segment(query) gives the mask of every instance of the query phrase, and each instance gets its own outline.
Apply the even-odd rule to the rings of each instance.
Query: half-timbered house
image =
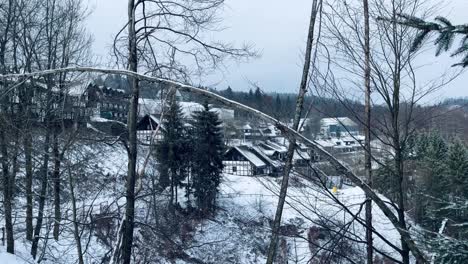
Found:
[[[267,175],[271,173],[271,168],[267,162],[260,157],[253,151],[246,146],[237,146],[231,148],[225,153],[223,161],[224,168],[223,171],[224,173],[242,176]]]
[[[137,127],[137,137],[139,141],[145,144],[150,144],[158,142],[162,140],[163,138],[163,129],[162,124],[159,119],[152,115],[146,115],[138,122]]]

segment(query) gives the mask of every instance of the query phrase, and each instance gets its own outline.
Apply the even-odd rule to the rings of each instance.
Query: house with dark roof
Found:
[[[163,133],[164,129],[162,125],[162,124],[158,118],[152,115],[145,115],[137,124],[137,137],[139,141],[145,144],[153,144],[162,140],[163,138]]]

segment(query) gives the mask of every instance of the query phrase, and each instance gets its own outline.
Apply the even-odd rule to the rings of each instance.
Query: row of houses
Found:
[[[229,147],[224,156],[223,164],[224,166],[224,173],[241,176],[267,175],[270,176],[280,176],[283,171],[286,159],[287,149],[286,145],[281,145],[276,142],[268,140],[266,140],[254,145],[242,145]],[[314,152],[309,149],[299,145],[293,156],[293,164],[296,172],[308,175],[311,171],[310,163],[314,161],[314,155],[310,155]]]
[[[236,140],[230,139],[226,141],[227,149],[223,157],[224,173],[242,176],[264,175],[277,176],[282,172],[286,157],[288,141],[281,137],[276,135],[271,135],[260,140]],[[163,135],[164,127],[159,118],[153,115],[146,115],[140,119],[137,125],[137,135],[140,142],[148,145],[155,144],[163,139]],[[303,144],[299,144],[293,158],[294,165],[305,173],[308,172],[309,163],[318,160],[317,155],[313,155],[312,151]]]
[[[225,173],[245,176],[262,175],[269,175],[276,176],[280,174],[284,166],[287,150],[288,142],[274,124],[255,122],[243,122],[235,119],[234,110],[214,106],[211,110],[217,113],[224,124],[231,124],[231,126],[225,125],[224,129],[227,148],[224,158]],[[114,120],[126,123],[129,104],[129,94],[125,91],[91,83],[85,84],[70,85],[62,89],[48,89],[42,85],[34,84],[35,89],[29,89],[29,108],[38,121],[43,121],[45,114],[44,106],[47,105],[47,100],[51,100],[55,115],[63,120],[76,121],[84,123],[100,118],[104,120]],[[330,118],[321,120],[321,138],[315,141],[330,151],[351,152],[361,149],[363,137],[359,135],[357,125],[348,118]],[[139,102],[139,113],[140,119],[137,126],[137,133],[139,141],[145,144],[153,144],[163,139],[164,128],[160,120],[166,105],[162,99],[154,99],[142,98]],[[310,163],[320,161],[320,157],[303,145],[299,145],[294,155],[294,164],[296,169],[308,173]],[[197,103],[184,101],[178,92],[177,96],[185,118],[189,119],[195,112],[203,109],[202,105]],[[11,110],[13,114],[20,112],[25,95],[20,90],[9,97]],[[307,123],[307,119],[303,119],[301,128]]]

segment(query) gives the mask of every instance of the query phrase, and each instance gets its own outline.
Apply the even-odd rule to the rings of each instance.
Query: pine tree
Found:
[[[262,111],[263,109],[263,95],[259,87],[258,86],[255,90],[254,95],[254,107],[259,110]]]
[[[206,102],[202,111],[195,112],[193,119],[193,138],[194,144],[192,172],[193,188],[194,194],[198,207],[202,212],[209,213],[214,211],[216,204],[216,197],[223,168],[222,159],[224,148],[221,125],[217,114],[211,111]]]
[[[181,108],[173,96],[163,122],[163,133],[164,139],[157,145],[157,157],[159,164],[159,172],[160,176],[159,183],[160,187],[164,189],[169,186],[171,191],[170,201],[170,205],[174,205],[174,197],[177,204],[177,187],[181,186],[183,180],[187,177],[188,171],[188,161],[191,160],[187,158],[189,146],[189,142],[183,122],[183,114]]]
[[[275,114],[278,120],[281,117],[282,107],[283,109],[281,99],[279,95],[280,94],[276,94],[275,107]]]
[[[446,163],[448,147],[444,140],[438,134],[434,133],[429,135],[425,154],[421,158],[421,169],[423,172],[423,186],[424,190],[421,195],[424,194],[430,196],[424,200],[424,206],[426,209],[425,225],[436,232],[440,224],[441,213],[440,209],[443,205],[440,201],[447,199],[444,196],[448,187],[446,175],[447,169]]]
[[[228,88],[224,91],[225,97],[229,99],[233,99],[234,97],[234,93],[231,87],[229,85]]]
[[[468,193],[467,194],[468,186],[468,152],[466,148],[460,140],[455,140],[450,144],[448,152],[447,167],[448,188],[446,191],[450,194],[444,210],[444,216],[450,218],[451,222],[456,224],[451,229],[451,235],[460,238],[468,239],[468,229],[459,224],[466,222]]]
[[[456,140],[449,146],[448,155],[447,165],[448,169],[450,192],[459,197],[468,198],[468,192],[467,194],[468,186],[468,153],[466,148],[460,140]]]

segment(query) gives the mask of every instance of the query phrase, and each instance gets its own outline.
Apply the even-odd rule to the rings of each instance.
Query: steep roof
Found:
[[[272,160],[265,151],[268,151],[258,146],[253,146],[252,148],[255,152],[257,154],[265,161],[276,168],[278,168],[282,165],[280,161]]]
[[[249,161],[257,167],[263,167],[267,165],[254,153],[245,146],[240,146],[238,147],[234,147],[237,151]]]
[[[160,128],[163,129],[163,125],[159,118],[156,117],[152,115],[146,115],[138,121],[137,126],[137,130],[147,130],[146,126],[148,122],[149,123],[151,124],[153,129],[151,130],[156,130],[157,126],[160,125]]]
[[[287,148],[284,146],[280,145],[277,143],[270,141],[266,141],[264,144],[274,150],[279,152],[280,153],[285,153],[287,152]]]

